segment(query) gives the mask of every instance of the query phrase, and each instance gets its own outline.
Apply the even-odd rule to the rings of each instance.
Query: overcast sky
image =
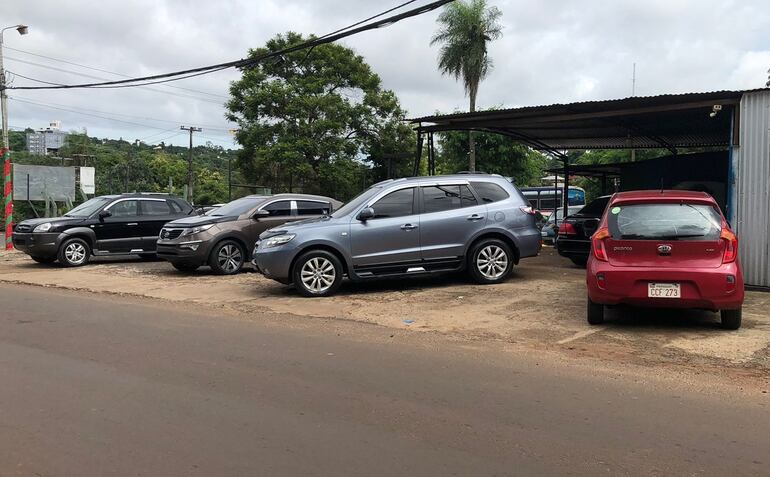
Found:
[[[631,95],[632,65],[636,63],[636,95],[764,87],[770,65],[770,11],[765,0],[646,0],[642,1],[572,0],[488,0],[503,11],[504,38],[491,44],[490,54],[496,66],[481,85],[478,107],[509,107],[625,97]],[[62,83],[86,82],[95,78],[120,79],[111,72],[133,76],[154,74],[241,58],[275,34],[289,30],[320,35],[393,6],[403,0],[222,0],[215,2],[199,0],[90,1],[66,0],[1,0],[0,9],[3,26],[24,23],[30,26],[29,34],[22,37],[12,30],[5,31],[5,68],[11,72],[40,80]],[[196,142],[209,140],[225,147],[234,147],[223,112],[228,85],[238,74],[232,70],[173,83],[178,89],[161,86],[108,90],[9,91],[10,127],[41,127],[58,118],[66,131],[87,128],[89,135],[179,144],[187,144],[178,125],[195,125],[204,127]],[[436,71],[437,49],[429,46],[438,11],[391,26],[347,38],[343,43],[363,55],[381,77],[385,88],[395,90],[409,117],[468,109],[462,85]],[[34,84],[25,78],[15,77],[14,85]],[[51,58],[103,70],[88,69]]]

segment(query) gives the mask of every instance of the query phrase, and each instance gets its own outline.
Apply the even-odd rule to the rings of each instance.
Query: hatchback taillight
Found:
[[[610,237],[609,231],[606,227],[598,230],[592,237],[592,250],[595,258],[601,261],[608,261],[604,240]]]
[[[725,245],[723,257],[723,263],[730,263],[734,262],[737,258],[738,252],[738,240],[736,235],[731,231],[729,229],[723,228],[720,235],[720,239],[725,241]]]
[[[535,215],[537,214],[537,210],[530,206],[521,206],[520,209],[523,212],[530,215]]]
[[[559,227],[558,234],[561,235],[576,235],[577,233],[572,223],[564,222],[561,223]]]

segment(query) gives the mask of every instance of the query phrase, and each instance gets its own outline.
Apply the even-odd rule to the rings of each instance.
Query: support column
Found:
[[[417,137],[417,149],[415,155],[415,159],[413,173],[414,176],[418,176],[420,171],[420,167],[423,141],[422,133],[418,128]]]
[[[13,190],[12,181],[12,167],[10,149],[4,148],[0,150],[1,151],[4,163],[3,173],[4,183],[3,195],[4,199],[5,231],[5,242],[4,247],[7,251],[13,249],[12,237],[13,227],[13,199],[12,194]]]
[[[569,159],[566,155],[563,157],[564,171],[564,182],[562,202],[563,204],[563,218],[566,218],[568,214],[568,202],[569,180]]]

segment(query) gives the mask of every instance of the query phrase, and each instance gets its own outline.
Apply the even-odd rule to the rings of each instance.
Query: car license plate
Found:
[[[681,288],[679,283],[648,283],[648,297],[655,298],[681,298]]]

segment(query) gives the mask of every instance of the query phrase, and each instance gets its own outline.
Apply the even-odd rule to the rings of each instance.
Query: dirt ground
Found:
[[[719,374],[727,372],[756,377],[770,383],[770,293],[748,292],[744,310],[743,328],[735,332],[719,329],[719,317],[715,313],[695,311],[617,309],[609,311],[609,321],[605,326],[591,327],[585,322],[585,299],[584,270],[557,256],[551,248],[545,248],[540,257],[523,260],[512,278],[503,284],[492,286],[474,285],[462,274],[409,280],[391,280],[359,284],[345,282],[338,296],[321,299],[303,299],[291,288],[266,279],[251,270],[232,277],[213,276],[205,267],[193,273],[180,273],[163,261],[121,260],[100,260],[83,268],[65,269],[55,265],[39,265],[20,252],[0,253],[0,281],[198,303],[228,309],[258,321],[261,311],[312,318],[348,320],[417,331],[435,331],[472,341],[496,340],[537,349],[551,350],[570,355],[654,366],[676,365]]]

